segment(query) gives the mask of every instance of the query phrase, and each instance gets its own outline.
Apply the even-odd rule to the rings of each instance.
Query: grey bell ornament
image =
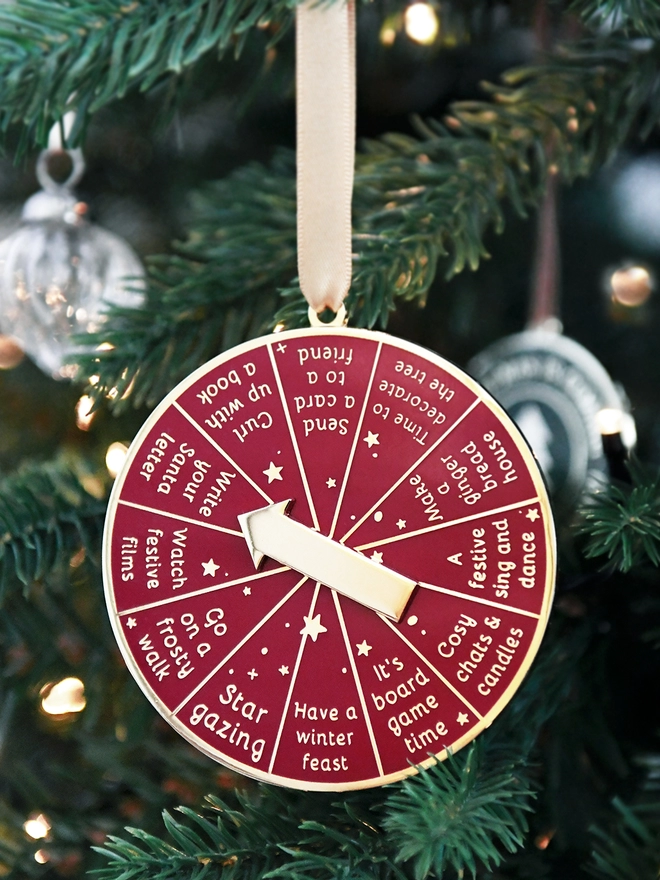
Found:
[[[37,176],[43,188],[25,202],[19,228],[0,243],[0,331],[13,337],[44,372],[58,379],[72,377],[76,373],[75,356],[86,349],[73,335],[97,332],[105,322],[108,305],[138,308],[144,300],[144,269],[133,249],[120,237],[90,222],[86,205],[75,198],[73,188],[84,172],[84,162],[81,150],[47,150],[42,151],[37,164]],[[49,171],[49,162],[58,153],[68,154],[72,167],[70,175],[63,183],[55,182]]]

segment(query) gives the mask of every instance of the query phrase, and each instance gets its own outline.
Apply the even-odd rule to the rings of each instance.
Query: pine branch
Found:
[[[625,573],[635,566],[649,562],[655,566],[660,566],[660,473],[653,476],[637,462],[631,462],[628,466],[632,480],[631,486],[621,484],[611,485],[605,490],[594,494],[589,503],[581,512],[583,519],[580,532],[588,536],[585,554],[588,558],[606,556],[611,565]]]
[[[187,826],[171,815],[164,813],[164,822],[172,843],[134,829],[127,829],[134,839],[129,842],[113,836],[99,851],[109,859],[109,865],[97,872],[100,878],[130,880],[167,880],[184,876],[196,878],[221,875],[227,880],[234,878],[265,878],[277,875],[278,869],[286,867],[285,873],[288,878],[296,877],[296,859],[304,855],[299,814],[315,814],[331,805],[326,795],[291,795],[276,789],[262,787],[258,799],[238,795],[240,810],[231,809],[216,797],[208,796],[204,814],[182,807],[178,809],[188,820]],[[331,874],[324,870],[319,876],[341,877],[343,872]],[[339,860],[335,858],[333,871]]]
[[[294,0],[189,0],[184,6],[176,0],[143,0],[134,3],[123,0],[17,0],[0,5],[0,79],[3,83],[3,104],[0,110],[0,129],[4,131],[15,122],[25,126],[20,149],[34,142],[45,145],[50,128],[68,110],[76,110],[76,122],[70,137],[73,144],[81,141],[89,116],[111,101],[124,96],[130,89],[149,90],[169,76],[178,76],[211,51],[223,56],[229,49],[238,55],[251,29],[268,24],[278,40],[289,27]],[[660,8],[656,0],[577,0],[573,7],[586,21],[597,25],[608,19],[620,25],[625,32],[633,31],[655,37],[660,33]]]
[[[602,880],[657,880],[660,861],[660,803],[634,808],[626,805],[617,797],[612,803],[616,814],[609,828],[605,829],[598,827],[591,829],[595,840],[591,859],[587,867],[589,873]]]
[[[608,52],[585,50],[559,56],[545,66],[511,72],[489,102],[464,102],[453,106],[445,125],[435,122],[420,126],[420,138],[392,135],[367,143],[357,158],[354,204],[354,275],[347,305],[354,326],[384,326],[397,301],[424,302],[440,261],[445,261],[448,274],[475,267],[487,255],[483,241],[487,229],[503,230],[503,200],[522,214],[539,200],[548,173],[559,172],[567,181],[590,173],[608,159],[628,135],[647,101],[654,100],[648,120],[660,117],[660,95],[656,95],[658,50],[641,50],[616,42]],[[234,342],[263,331],[272,312],[276,287],[283,287],[284,304],[274,321],[293,327],[305,324],[307,307],[296,284],[290,285],[295,272],[295,192],[293,156],[280,153],[268,169],[255,165],[241,169],[205,191],[196,204],[189,242],[173,257],[164,257],[153,265],[150,292],[143,312],[114,311],[97,340],[112,343],[116,348],[83,361],[83,374],[101,376],[93,392],[99,398],[112,391],[117,409],[146,402],[152,405],[195,366]],[[131,399],[123,395],[133,382]]]
[[[76,122],[70,136],[71,143],[80,142],[89,116],[111,101],[124,96],[131,89],[150,90],[165,77],[179,75],[210,51],[222,55],[230,49],[238,55],[251,28],[269,23],[280,37],[291,19],[292,1],[278,0],[188,0],[185,4],[160,0],[17,0],[9,4],[0,4],[0,80],[3,84],[3,98],[0,110],[0,129],[5,132],[12,123],[24,124],[22,149],[35,142],[45,146],[50,128],[68,110],[76,110]]]
[[[100,355],[83,360],[83,375],[101,375],[92,392],[98,399],[113,391],[115,411],[143,404],[154,405],[179,381],[211,356],[268,330],[277,306],[277,286],[287,279],[295,262],[295,198],[292,157],[281,155],[274,160],[271,175],[264,180],[259,166],[245,167],[228,179],[212,185],[194,199],[195,227],[188,243],[182,246],[178,255],[150,260],[147,300],[142,310],[116,310],[98,338],[116,347]],[[128,403],[123,394],[134,383]]]
[[[401,841],[397,857],[398,862],[411,862],[415,880],[422,880],[432,872],[442,878],[449,867],[463,877],[468,872],[475,878],[479,861],[489,868],[500,864],[504,858],[500,848],[512,853],[521,846],[528,827],[526,812],[532,809],[530,803],[533,793],[522,776],[519,762],[507,759],[494,761],[491,754],[488,767],[482,766],[483,756],[482,740],[478,740],[470,746],[465,758],[452,758],[422,774],[404,781],[399,790],[389,796],[387,806],[389,814],[383,824],[386,831]]]
[[[604,27],[619,30],[627,35],[639,35],[646,36],[656,39],[660,36],[660,3],[656,0],[575,0],[571,7],[572,11],[581,16],[587,25],[593,28]]]
[[[8,587],[19,582],[26,588],[35,580],[45,577],[60,559],[83,546],[90,551],[100,536],[106,503],[104,486],[93,481],[95,496],[83,484],[84,478],[62,460],[47,463],[29,465],[0,482],[0,601],[4,600]]]
[[[483,740],[467,749],[465,756],[432,767],[400,785],[394,786],[384,806],[379,791],[351,792],[335,803],[336,795],[292,793],[261,786],[256,797],[239,796],[239,810],[232,810],[215,797],[209,796],[204,814],[180,807],[187,824],[165,813],[167,840],[130,828],[131,841],[114,836],[99,850],[108,860],[108,865],[96,873],[105,880],[167,880],[184,876],[194,878],[214,876],[258,880],[401,880],[425,877],[432,869],[439,878],[447,865],[473,873],[477,860],[497,865],[501,860],[500,846],[512,852],[519,846],[526,827],[525,813],[531,793],[522,779],[520,766],[504,753],[494,749],[489,754],[488,768],[481,761],[485,746]]]

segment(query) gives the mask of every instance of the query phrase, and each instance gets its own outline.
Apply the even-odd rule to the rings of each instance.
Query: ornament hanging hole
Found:
[[[46,149],[41,152],[38,158],[36,168],[36,176],[43,189],[50,192],[59,192],[63,189],[71,189],[79,182],[85,172],[85,164],[83,154],[81,149],[66,150],[62,149]]]
[[[328,321],[321,320],[320,315],[330,310],[327,309],[318,314],[311,306],[308,309],[308,318],[311,327],[320,328],[333,328],[346,326],[348,319],[345,306],[342,304],[332,319]]]

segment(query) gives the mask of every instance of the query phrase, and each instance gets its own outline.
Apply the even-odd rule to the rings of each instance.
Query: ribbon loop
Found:
[[[318,0],[311,0],[296,9],[297,198],[298,272],[302,291],[310,307],[319,314],[326,307],[337,313],[349,289],[351,280],[351,216],[355,147],[355,32],[353,0],[340,0],[330,5],[319,4]]]

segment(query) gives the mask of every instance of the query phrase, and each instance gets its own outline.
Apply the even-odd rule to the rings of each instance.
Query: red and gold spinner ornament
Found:
[[[491,722],[511,698],[533,660],[545,628],[554,585],[555,559],[553,526],[543,479],[521,434],[493,398],[461,370],[427,350],[381,333],[318,324],[315,315],[327,305],[337,312],[350,283],[354,51],[353,4],[310,4],[297,7],[298,71],[298,257],[300,280],[316,326],[272,335],[240,345],[197,370],[160,404],[137,435],[111,497],[104,542],[106,594],[112,622],[124,658],[147,697],[176,730],[208,756],[259,780],[302,789],[343,790],[391,783],[465,745]]]
[[[398,780],[435,755],[460,748],[491,723],[515,692],[534,657],[545,629],[554,583],[554,532],[545,488],[529,448],[505,413],[477,383],[441,357],[387,335],[343,328],[290,331],[244,344],[201,368],[165,398],[135,439],[111,500],[105,540],[107,598],[121,651],[145,694],[174,728],[202,751],[226,765],[261,780],[303,789],[334,790],[374,786]]]

